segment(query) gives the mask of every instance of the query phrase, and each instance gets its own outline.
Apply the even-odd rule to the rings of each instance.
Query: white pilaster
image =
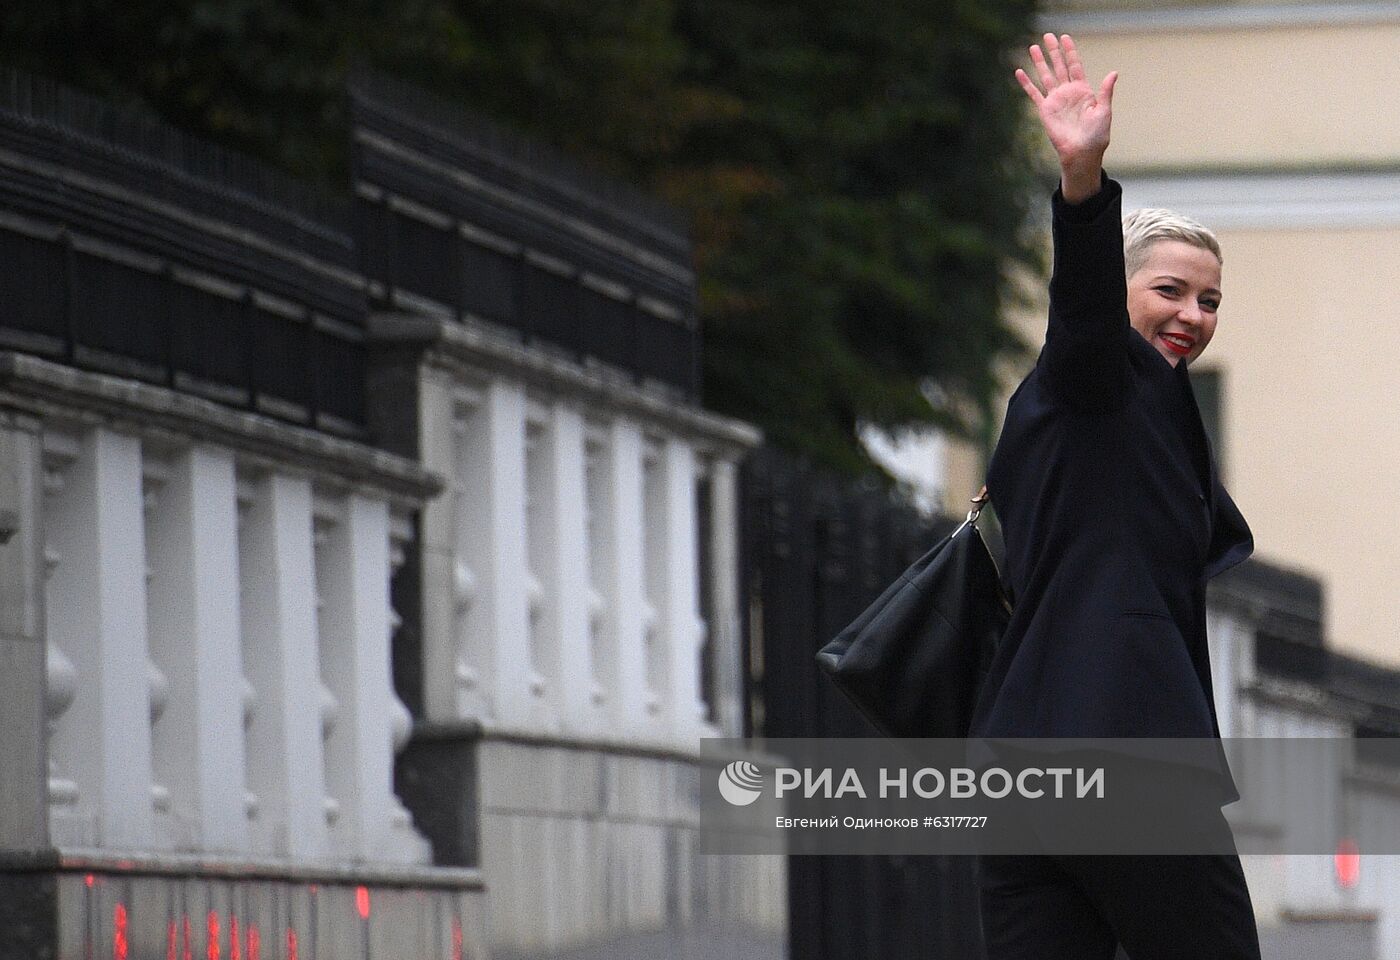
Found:
[[[172,791],[174,814],[192,827],[199,849],[242,852],[250,842],[245,808],[242,661],[240,646],[237,510],[234,463],[230,452],[200,445],[176,456],[161,488],[151,521],[149,547],[152,575],[149,609],[152,654],[169,684],[166,705],[155,732],[156,778]]]
[[[662,443],[654,438],[645,438],[643,443],[642,462],[641,539],[642,543],[643,597],[641,610],[644,675],[643,705],[646,717],[648,739],[666,736],[670,669],[667,630],[668,541],[667,492]]]
[[[423,648],[425,708],[429,719],[476,718],[488,723],[496,718],[495,684],[496,660],[492,628],[493,612],[492,594],[483,587],[490,570],[493,505],[489,418],[483,394],[463,389],[450,398],[451,458],[441,471],[451,482],[450,514],[433,502],[425,508],[423,530],[425,621]]]
[[[650,716],[646,708],[647,684],[644,640],[645,574],[643,555],[643,518],[642,435],[635,424],[619,419],[612,424],[609,446],[609,525],[613,531],[611,569],[605,571],[605,588],[614,614],[610,634],[610,649],[605,653],[613,660],[616,679],[612,715],[616,730],[624,737],[645,737],[650,726]]]
[[[52,842],[57,846],[91,846],[96,844],[95,811],[91,809],[91,798],[81,798],[72,765],[74,758],[64,756],[58,736],[60,722],[78,694],[78,675],[76,666],[60,644],[52,612],[47,612],[45,630],[45,698],[49,816]],[[62,560],[55,539],[60,528],[57,518],[64,509],[63,494],[68,481],[68,473],[82,451],[80,438],[48,428],[42,435],[43,463],[43,498],[41,512],[44,591],[47,598],[51,594],[53,577]]]
[[[319,553],[323,619],[321,626],[323,677],[339,704],[339,718],[326,757],[328,787],[341,804],[336,830],[341,856],[385,860],[391,852],[391,814],[396,805],[392,787],[394,701],[391,684],[388,641],[390,616],[389,517],[386,503],[351,494],[345,499],[341,521],[328,529],[328,541]]]
[[[739,599],[739,498],[736,466],[732,461],[717,460],[712,464],[710,476],[710,529],[699,534],[708,537],[711,547],[710,594],[711,600],[710,621],[707,625],[713,662],[715,707],[714,729],[704,735],[740,737],[743,730],[743,699],[741,678],[746,667],[741,654],[741,615]]]
[[[529,669],[526,679],[532,701],[530,722],[533,729],[557,731],[561,683],[560,658],[561,650],[558,545],[559,535],[559,503],[556,495],[557,463],[554,426],[551,411],[539,403],[527,402],[525,433],[525,540],[527,609],[530,623],[527,654]]]
[[[588,674],[592,682],[578,695],[585,698],[591,719],[591,729],[598,731],[610,729],[609,717],[617,713],[618,669],[616,635],[617,613],[616,609],[617,539],[614,532],[612,445],[604,428],[588,425],[585,429],[585,552]]]
[[[309,481],[274,473],[257,483],[240,544],[240,573],[243,583],[242,617],[246,674],[259,698],[251,719],[247,747],[250,785],[260,800],[253,827],[254,844],[258,850],[300,858],[321,858],[327,851],[319,689],[312,524],[312,496]]]
[[[487,556],[467,559],[475,567],[479,561],[483,574],[479,594],[486,609],[487,628],[494,664],[493,684],[497,723],[505,729],[536,729],[544,719],[537,695],[530,690],[530,677],[535,668],[531,662],[529,645],[530,623],[527,579],[525,493],[525,393],[518,385],[496,381],[484,393],[486,421],[486,466],[490,508]]]
[[[95,805],[96,843],[107,848],[142,849],[152,840],[150,709],[147,670],[147,637],[141,451],[139,440],[97,427],[85,434],[61,490],[51,499],[46,523],[48,544],[60,558],[48,580],[46,598],[47,623],[55,646],[67,652],[76,674],[76,696],[55,726],[51,746],[60,767],[70,772],[80,795]]]
[[[592,696],[596,682],[591,655],[590,597],[593,593],[587,549],[588,492],[585,477],[586,454],[583,418],[575,408],[561,403],[555,407],[552,436],[554,536],[550,542],[553,552],[552,560],[556,610],[554,647],[558,652],[558,693],[564,730],[571,733],[592,733],[598,729],[598,708]]]
[[[468,547],[484,534],[484,508],[478,491],[485,485],[469,482],[469,473],[481,467],[472,451],[484,419],[479,392],[459,387],[446,371],[426,369],[419,383],[419,442],[423,466],[447,480],[446,492],[422,505],[416,543],[422,601],[419,674],[422,686],[422,709],[426,719],[444,721],[466,716],[485,718],[490,714],[489,692],[482,681],[490,674],[490,665],[482,660],[488,648],[480,642],[483,632],[474,622],[481,614],[477,595],[479,575],[464,562],[474,551]]]
[[[693,450],[686,442],[672,438],[664,443],[660,467],[664,491],[663,512],[665,554],[657,559],[665,568],[662,619],[663,655],[667,663],[665,688],[663,695],[670,736],[679,744],[696,748],[705,707],[700,695],[700,654],[704,625],[699,616],[695,462]]]

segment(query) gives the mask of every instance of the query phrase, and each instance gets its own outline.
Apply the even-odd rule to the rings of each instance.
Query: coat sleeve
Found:
[[[1121,186],[1104,173],[1100,192],[1079,205],[1069,205],[1058,187],[1052,198],[1053,271],[1049,289],[1049,315],[1045,346],[1040,359],[1051,397],[1067,406],[1085,412],[1107,412],[1126,402],[1131,383],[1127,336],[1133,335],[1128,319],[1121,216]]]

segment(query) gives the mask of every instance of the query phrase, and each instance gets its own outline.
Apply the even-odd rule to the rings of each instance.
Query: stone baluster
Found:
[[[644,592],[640,614],[641,618],[645,668],[644,706],[648,719],[660,718],[666,709],[665,698],[669,692],[669,660],[667,647],[670,640],[668,584],[671,572],[668,563],[671,550],[670,537],[668,476],[660,444],[649,440],[644,447],[642,469],[642,525]]]
[[[148,507],[148,540],[152,578],[149,607],[152,662],[164,673],[167,703],[155,727],[155,766],[160,782],[173,791],[174,813],[182,831],[178,845],[208,850],[241,851],[249,847],[244,729],[246,685],[243,675],[239,605],[237,490],[232,454],[222,449],[199,445],[179,451],[160,463],[156,502]],[[157,473],[148,459],[148,483]]]
[[[613,592],[608,585],[615,566],[616,545],[613,540],[611,519],[609,448],[601,430],[594,428],[586,430],[584,486],[584,567],[587,572],[585,594],[587,617],[588,686],[591,726],[606,728],[606,718],[617,683],[616,659],[612,653],[612,606],[609,599]]]
[[[154,835],[157,846],[164,848],[175,847],[180,839],[186,840],[185,846],[192,846],[193,836],[185,835],[172,820],[172,791],[166,783],[170,754],[181,750],[180,740],[189,729],[175,729],[175,724],[161,725],[170,701],[170,681],[157,659],[156,636],[160,611],[153,608],[153,595],[160,591],[156,569],[156,557],[162,546],[154,535],[156,513],[167,477],[166,464],[154,458],[144,455],[142,462],[142,498],[144,530],[147,549],[144,571],[149,643],[147,653],[146,670],[150,707],[149,721],[152,750],[153,781],[151,787]],[[185,652],[199,640],[197,635],[187,638],[183,648]],[[184,624],[184,630],[189,633],[194,624]]]
[[[79,689],[54,725],[50,748],[96,816],[91,843],[113,849],[146,849],[153,843],[150,710],[144,570],[146,563],[142,497],[141,445],[138,439],[98,426],[85,432],[64,478],[63,487],[45,503],[45,538],[59,559],[48,579],[45,604],[49,636],[73,664]]]
[[[340,825],[343,810],[341,784],[344,776],[343,765],[347,759],[338,741],[337,730],[341,720],[341,701],[328,678],[337,668],[336,632],[340,627],[338,612],[332,609],[329,582],[334,575],[334,567],[339,558],[333,553],[342,546],[337,540],[340,523],[338,507],[318,497],[313,506],[313,542],[318,674],[316,682],[317,697],[320,707],[320,732],[324,762],[323,780],[326,790],[322,803],[333,849],[343,849]]]
[[[253,847],[262,852],[301,859],[317,859],[329,852],[325,804],[323,745],[324,716],[318,660],[311,487],[303,478],[273,472],[251,483],[251,499],[239,544],[239,577],[243,586],[241,618],[246,677],[258,696],[248,729],[247,762],[249,789],[258,796],[257,819],[252,822]]]
[[[606,508],[612,549],[606,558],[601,587],[613,610],[607,657],[615,665],[616,693],[611,712],[612,727],[625,739],[645,738],[650,726],[646,700],[648,690],[645,633],[647,627],[643,538],[643,442],[640,430],[632,422],[619,418],[611,424],[608,438],[607,501]]]
[[[55,629],[47,629],[45,642],[46,670],[45,713],[50,746],[47,760],[51,834],[55,845],[93,845],[95,841],[95,824],[90,812],[81,811],[78,786],[69,767],[70,758],[62,756],[54,741],[58,725],[78,694],[78,676],[76,666],[58,642]],[[42,437],[44,538],[43,543],[43,580],[46,591],[50,590],[49,584],[64,558],[54,545],[52,534],[56,511],[61,508],[66,474],[81,452],[80,438],[49,429]]]
[[[697,749],[705,707],[701,693],[700,661],[705,625],[700,618],[695,456],[689,444],[673,437],[664,443],[659,464],[664,553],[657,561],[663,572],[661,582],[663,619],[664,698],[670,736],[674,744]]]

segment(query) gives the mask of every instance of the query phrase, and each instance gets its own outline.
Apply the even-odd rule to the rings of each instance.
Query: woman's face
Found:
[[[1215,331],[1221,296],[1221,264],[1209,250],[1179,240],[1158,240],[1149,247],[1144,265],[1127,280],[1128,311],[1131,325],[1174,366],[1183,361],[1189,365],[1203,352]]]

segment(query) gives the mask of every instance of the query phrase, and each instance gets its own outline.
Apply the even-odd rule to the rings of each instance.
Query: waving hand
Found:
[[[1109,73],[1096,90],[1086,81],[1084,69],[1073,39],[1067,34],[1058,39],[1048,32],[1044,37],[1045,53],[1038,44],[1028,48],[1040,81],[1040,88],[1021,68],[1016,71],[1016,78],[1034,105],[1049,140],[1059,157],[1062,171],[1062,191],[1067,201],[1077,203],[1098,191],[1102,159],[1109,143],[1113,91],[1118,75],[1116,71]]]

